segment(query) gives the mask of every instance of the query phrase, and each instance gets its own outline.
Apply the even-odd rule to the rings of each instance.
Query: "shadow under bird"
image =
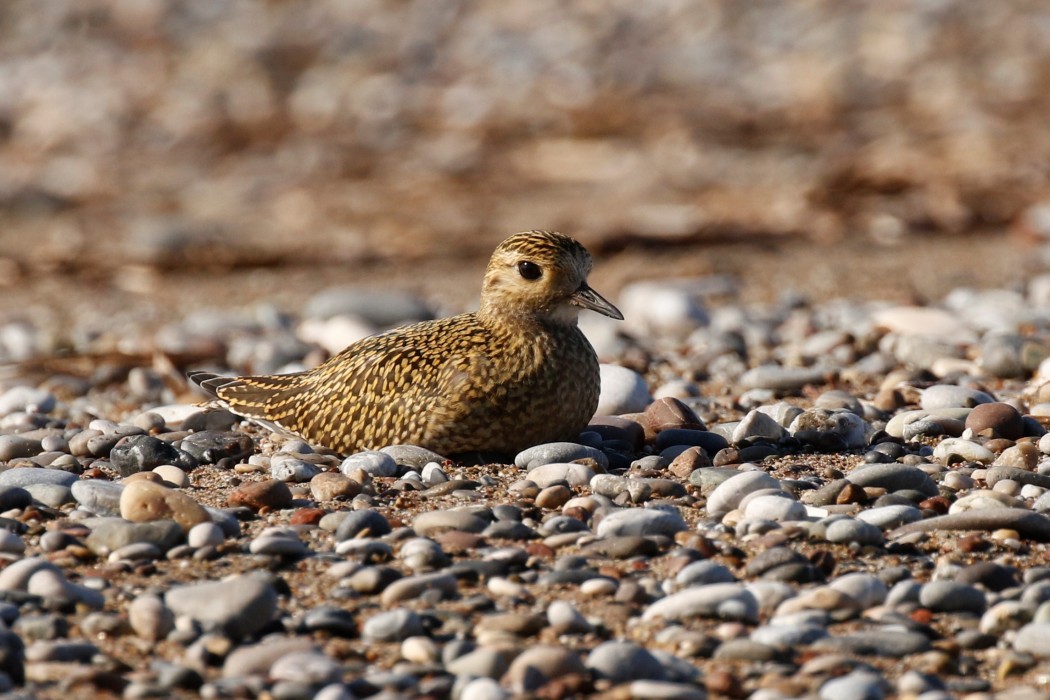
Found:
[[[403,327],[357,341],[315,369],[291,374],[232,378],[198,371],[187,376],[232,413],[344,454],[396,444],[414,444],[444,455],[493,452],[512,454],[535,444],[576,439],[597,408],[600,386],[599,364],[593,349],[577,325],[579,311],[586,308],[616,319],[624,318],[619,310],[587,285],[592,256],[575,239],[552,231],[529,231],[510,236],[497,247],[488,263],[478,311]]]

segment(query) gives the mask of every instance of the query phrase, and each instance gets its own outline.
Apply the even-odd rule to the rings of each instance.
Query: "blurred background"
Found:
[[[242,305],[265,299],[290,308],[335,283],[405,289],[452,310],[475,300],[484,263],[498,240],[521,229],[552,228],[574,234],[599,257],[593,286],[613,297],[629,280],[726,274],[736,281],[736,293],[761,299],[790,293],[923,300],[959,284],[1016,285],[1041,264],[1039,240],[1050,228],[1050,5],[1043,2],[771,2],[636,0],[313,0],[7,0],[0,5],[0,314],[45,316],[60,324],[93,315],[159,322],[202,306]]]

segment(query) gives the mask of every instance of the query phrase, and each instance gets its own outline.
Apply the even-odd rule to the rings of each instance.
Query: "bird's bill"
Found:
[[[587,285],[583,284],[579,289],[570,296],[570,303],[580,307],[592,310],[609,317],[619,320],[625,319],[622,314],[616,307]]]

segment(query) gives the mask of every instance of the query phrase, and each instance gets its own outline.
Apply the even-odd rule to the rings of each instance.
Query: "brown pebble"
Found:
[[[555,558],[555,550],[547,545],[536,542],[526,544],[525,549],[526,553],[531,557],[536,557],[547,560]]]
[[[845,485],[836,497],[835,502],[840,505],[859,503],[865,503],[868,499],[865,488],[856,484],[850,482]]]
[[[561,507],[573,497],[572,491],[567,487],[561,484],[556,484],[543,489],[536,497],[535,502],[536,506],[543,509],[556,509]]]
[[[736,448],[730,447],[719,450],[712,459],[712,465],[717,467],[733,465],[740,463],[740,457],[739,452]]]
[[[681,401],[672,397],[665,397],[653,401],[646,409],[644,414],[649,425],[654,432],[658,433],[664,430],[673,429],[683,429],[706,430],[706,426],[693,410]]]
[[[705,686],[709,694],[737,699],[742,698],[746,696],[743,686],[738,678],[726,671],[717,669],[707,672],[705,679]]]
[[[139,479],[127,484],[120,495],[120,515],[131,522],[147,522],[165,519],[174,520],[185,532],[198,523],[211,521],[208,512],[190,496],[177,490],[169,488],[145,479]]]
[[[122,483],[127,484],[137,481],[148,481],[153,483],[160,484],[163,480],[160,475],[152,471],[143,471],[134,473],[122,479]]]
[[[965,427],[977,434],[1014,440],[1021,438],[1024,434],[1024,423],[1021,414],[1011,405],[1000,402],[977,404],[966,417]]]
[[[299,508],[292,513],[289,519],[290,524],[295,525],[316,525],[326,514],[325,509],[315,508]]]
[[[704,450],[698,446],[693,446],[680,453],[671,463],[668,469],[672,474],[680,479],[687,479],[692,472],[696,469],[711,466],[711,461]]]
[[[309,483],[311,495],[316,501],[328,501],[340,498],[351,499],[360,493],[362,484],[339,472],[321,472],[312,478]]]
[[[956,547],[961,552],[970,553],[988,550],[992,545],[983,536],[976,534],[962,536],[956,543]]]
[[[471,551],[483,543],[484,539],[480,534],[454,530],[450,530],[436,534],[432,537],[441,547],[444,552],[451,554],[457,554]]]
[[[925,510],[930,510],[942,515],[948,513],[949,506],[951,505],[947,498],[940,496],[935,496],[921,501],[918,505],[919,508]]]
[[[901,392],[896,389],[881,389],[875,396],[872,403],[878,410],[886,412],[893,412],[905,405],[906,402]]]
[[[232,507],[247,507],[254,511],[259,511],[264,508],[277,509],[289,506],[293,499],[290,489],[285,483],[271,479],[262,481],[245,483],[233,490],[227,498],[228,505]]]

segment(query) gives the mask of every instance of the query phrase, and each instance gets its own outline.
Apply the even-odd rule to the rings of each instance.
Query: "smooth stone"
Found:
[[[515,456],[514,465],[524,469],[528,472],[537,467],[548,464],[557,463],[567,463],[583,459],[593,459],[604,470],[609,467],[608,458],[602,451],[595,448],[570,442],[545,443],[526,449]]]
[[[587,486],[595,476],[595,472],[585,465],[576,463],[553,463],[535,467],[528,472],[528,478],[534,482],[541,488],[545,488],[557,482],[565,481],[571,486]]]
[[[1001,466],[993,466],[985,473],[985,481],[989,487],[993,487],[1001,481],[1008,480],[1025,485],[1031,485],[1050,490],[1050,474],[1042,474],[1015,467]]]
[[[339,542],[359,538],[377,538],[389,534],[392,530],[390,524],[386,518],[378,512],[367,509],[350,511],[341,521],[335,532],[335,540]]]
[[[180,441],[179,448],[193,457],[201,464],[215,464],[223,460],[239,460],[246,459],[254,453],[255,449],[253,440],[247,435],[232,434],[213,430],[203,430],[188,435]]]
[[[1003,438],[1016,441],[1025,435],[1025,428],[1022,415],[1010,404],[998,402],[991,402],[976,406],[966,419],[966,428],[979,435],[988,433],[990,437]]]
[[[885,432],[894,438],[909,439],[922,435],[936,436],[945,435],[951,435],[957,437],[962,434],[965,426],[964,422],[972,409],[968,408],[945,408],[930,410],[916,410],[904,411],[897,413],[886,423]],[[925,422],[929,426],[915,427],[915,423]]]
[[[615,684],[645,679],[652,680],[663,680],[667,677],[663,666],[653,654],[643,647],[628,641],[607,641],[600,644],[591,651],[585,664],[597,677],[606,679]]]
[[[768,520],[775,522],[786,522],[806,519],[808,514],[805,506],[786,495],[770,495],[758,496],[747,501],[744,511],[745,518],[750,519]]]
[[[374,477],[392,477],[397,476],[399,469],[398,464],[391,455],[379,451],[364,451],[346,457],[338,468],[343,474],[350,475],[354,473],[359,469]]]
[[[473,678],[462,687],[458,695],[458,700],[509,700],[512,696],[510,692],[504,689],[494,677],[484,676],[476,676],[472,673],[465,673],[458,676],[458,678]]]
[[[267,479],[262,481],[252,481],[243,483],[230,492],[226,502],[232,507],[245,507],[255,511],[260,511],[265,508],[270,510],[290,507],[294,498],[288,485],[282,481],[274,479]]]
[[[180,542],[184,536],[182,528],[174,520],[161,520],[139,523],[132,523],[122,518],[110,517],[98,517],[79,521],[91,530],[84,543],[99,556],[108,556],[111,552],[134,543],[146,542],[154,545],[162,552],[166,552]]]
[[[935,612],[962,612],[979,615],[985,612],[987,605],[985,594],[975,586],[950,580],[939,580],[929,582],[923,585],[919,595],[919,604]]]
[[[159,596],[151,594],[144,594],[137,597],[128,607],[128,621],[132,629],[138,637],[150,642],[156,642],[165,638],[175,627],[175,615],[164,603]]]
[[[61,570],[49,561],[40,557],[30,557],[13,562],[0,571],[0,591],[25,591],[32,576],[42,570],[50,570],[61,574]]]
[[[249,552],[253,554],[298,558],[310,554],[310,548],[291,533],[264,533],[252,540],[249,546]]]
[[[856,572],[840,576],[829,583],[828,588],[845,593],[858,602],[862,609],[867,609],[884,603],[889,592],[887,586],[875,575],[862,572]]]
[[[845,698],[852,700],[883,700],[890,685],[878,673],[867,670],[856,670],[844,675],[831,679],[820,685],[819,700],[839,700]]]
[[[420,469],[430,463],[442,464],[445,460],[445,456],[419,446],[402,444],[383,447],[380,452],[388,455],[394,459],[397,464],[416,469]]]
[[[362,627],[361,635],[365,641],[380,642],[402,642],[410,637],[422,635],[424,631],[422,620],[416,612],[402,608],[376,614],[365,621]]]
[[[845,544],[854,543],[862,545],[872,545],[881,546],[885,540],[882,530],[876,526],[854,518],[843,518],[830,523],[825,530],[825,539],[829,542],[835,544]]]
[[[71,491],[73,497],[79,505],[83,509],[100,516],[118,516],[120,512],[120,498],[125,487],[124,484],[96,479],[79,479],[72,484]]]
[[[593,631],[593,627],[580,612],[576,609],[572,603],[564,600],[553,600],[547,608],[547,620],[552,629],[558,634],[586,634]]]
[[[1039,658],[1050,657],[1050,622],[1034,622],[1020,627],[1013,641],[1013,648],[1020,652],[1030,654]]]
[[[896,658],[900,658],[928,651],[932,646],[928,637],[920,632],[901,629],[868,629],[861,632],[831,636],[814,642],[810,648],[813,652],[882,656]]]
[[[42,389],[26,386],[13,386],[0,395],[0,416],[5,416],[14,413],[49,413],[54,409],[57,403],[56,398],[50,393]]]
[[[995,459],[995,455],[988,449],[972,441],[961,438],[948,438],[935,445],[933,456],[937,461],[943,464],[948,464],[951,457],[956,456],[967,462],[978,462],[984,464],[991,464]]]
[[[949,508],[949,514],[963,513],[967,511],[994,508],[1013,508],[1019,505],[1014,497],[994,491],[984,490],[976,490],[964,495],[953,502]]]
[[[165,593],[164,602],[177,615],[184,615],[200,622],[207,628],[215,628],[235,639],[250,636],[270,623],[277,610],[278,596],[269,576],[254,574],[245,574],[220,581],[174,586]]]
[[[791,392],[796,391],[809,384],[825,384],[827,377],[827,369],[818,366],[805,368],[782,367],[777,365],[764,365],[747,370],[738,380],[740,385],[746,389],[762,389],[780,392]]]
[[[11,554],[22,554],[25,550],[25,544],[22,537],[6,529],[0,529],[0,552]]]
[[[120,439],[110,451],[109,458],[112,465],[124,478],[138,472],[151,470],[160,465],[167,464],[189,471],[199,466],[197,460],[187,453],[160,439],[147,435],[130,435]]]
[[[295,654],[311,651],[314,644],[308,639],[293,637],[277,637],[267,639],[259,643],[241,646],[231,651],[225,658],[222,668],[222,677],[227,678],[244,678],[255,675],[260,676],[268,675],[272,666],[280,659]]]
[[[317,686],[339,681],[342,677],[342,665],[337,661],[326,656],[322,652],[310,651],[302,651],[283,654],[273,662],[269,670],[269,677],[278,683],[283,682],[296,683],[308,686]]]
[[[541,644],[526,649],[512,661],[501,682],[517,693],[533,691],[553,680],[566,676],[586,676],[587,669],[577,653],[571,649],[561,646]]]
[[[15,486],[0,486],[0,512],[15,509],[24,508],[32,503],[32,497],[26,489]]]
[[[694,684],[679,682],[648,680],[633,680],[628,686],[627,690],[629,697],[639,700],[704,700],[707,696],[705,692]]]
[[[872,315],[872,322],[877,326],[899,335],[938,338],[955,343],[972,343],[977,341],[976,334],[957,315],[945,310],[931,307],[897,306],[876,310]]]
[[[993,509],[980,509],[933,517],[905,525],[887,533],[887,537],[894,540],[916,533],[935,531],[954,531],[973,530],[990,532],[1001,529],[1016,530],[1021,537],[1033,539],[1042,542],[1050,542],[1050,518],[1035,512],[1017,508],[995,508]]]
[[[887,464],[868,464],[860,466],[855,469],[846,476],[847,480],[860,487],[874,487],[883,488],[891,492],[905,490],[918,490],[928,496],[935,496],[939,493],[936,483],[922,470],[917,467],[898,463]]]
[[[866,446],[873,431],[872,427],[863,418],[848,410],[830,410],[819,408],[812,408],[806,410],[794,419],[787,430],[797,438],[809,433],[837,438],[845,449],[859,449]]]
[[[75,502],[69,487],[56,484],[33,484],[25,487],[35,502],[43,504],[52,508],[58,508],[65,504]]]
[[[710,560],[700,560],[689,564],[682,568],[675,576],[674,581],[676,586],[680,588],[725,583],[735,583],[737,579],[728,567]]]
[[[50,662],[68,664],[89,664],[94,657],[100,653],[97,646],[88,642],[76,642],[61,640],[35,642],[25,649],[25,660],[33,664]]]
[[[422,513],[416,516],[412,523],[412,528],[419,537],[427,537],[451,531],[478,533],[484,531],[489,524],[487,521],[466,511],[460,510],[443,510]]]
[[[708,497],[706,507],[708,513],[711,517],[719,520],[732,510],[736,509],[748,494],[764,489],[780,489],[780,482],[762,470],[740,472],[720,483]]]
[[[817,640],[828,636],[828,631],[823,627],[816,625],[778,624],[772,624],[757,628],[750,634],[750,641],[780,650],[789,650],[807,646]]]
[[[323,502],[338,499],[351,499],[361,491],[362,485],[358,482],[339,472],[321,472],[311,479],[309,483],[311,494],[315,500]]]
[[[42,446],[40,441],[36,440],[32,440],[16,435],[0,435],[0,462],[7,462],[15,459],[32,457],[38,454],[42,451]]]
[[[190,486],[190,481],[187,473],[179,468],[169,465],[161,465],[152,470],[153,473],[160,477],[163,483],[172,488],[186,488]]]
[[[928,411],[932,410],[950,408],[974,408],[982,404],[989,404],[995,402],[995,398],[986,392],[962,386],[943,384],[938,384],[928,387],[922,391],[920,402],[921,408]]]
[[[26,590],[29,594],[39,596],[43,598],[79,604],[95,610],[101,610],[105,604],[105,599],[100,591],[68,581],[62,572],[57,570],[44,568],[32,574],[26,585]]]
[[[270,458],[270,477],[278,482],[299,484],[308,482],[321,472],[315,464],[291,455],[277,454]]]
[[[922,512],[919,508],[908,505],[889,505],[885,506],[875,507],[860,512],[855,516],[857,520],[876,526],[883,530],[895,528],[912,522],[916,522],[922,519]]]
[[[597,526],[596,533],[599,538],[613,537],[662,535],[672,536],[677,533],[688,529],[688,525],[677,511],[651,508],[626,508],[611,513],[603,517]]]
[[[225,535],[221,527],[213,522],[209,521],[199,523],[193,526],[187,533],[187,544],[192,547],[196,548],[211,547],[216,547],[222,544],[225,540]]]
[[[752,410],[737,424],[732,433],[731,443],[738,444],[746,440],[766,440],[776,443],[787,435],[787,431],[770,416],[757,410]]]
[[[385,606],[392,606],[403,601],[417,598],[426,593],[433,591],[439,593],[442,599],[452,599],[458,594],[458,581],[451,573],[438,572],[405,577],[393,582],[385,588],[380,597],[380,602]]]
[[[136,480],[126,485],[120,497],[120,512],[122,517],[134,523],[150,522],[157,520],[174,520],[185,532],[199,523],[211,521],[207,511],[191,497],[179,491],[145,480]]]
[[[55,484],[67,487],[71,487],[78,479],[77,475],[62,470],[39,467],[16,467],[0,472],[0,487],[15,487],[26,488],[36,484]]]
[[[650,605],[642,615],[645,620],[660,618],[670,621],[700,617],[753,623],[757,622],[759,613],[758,602],[754,595],[742,585],[734,583],[721,583],[690,587],[661,599]]]
[[[644,411],[652,400],[647,384],[640,374],[628,368],[604,363],[600,365],[600,392],[598,404],[595,411],[595,415],[619,415]]]

